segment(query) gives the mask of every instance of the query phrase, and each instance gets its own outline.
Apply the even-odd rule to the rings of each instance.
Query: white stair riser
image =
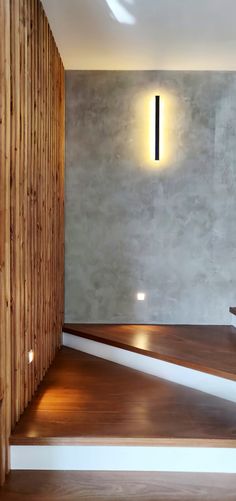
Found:
[[[232,314],[231,315],[231,325],[234,327],[236,327],[236,315]]]
[[[11,446],[11,469],[30,470],[53,470],[114,471],[157,471],[180,472],[191,472],[236,473],[236,449],[191,447],[162,447],[118,446],[78,446]]]
[[[192,388],[236,403],[236,381],[233,381],[209,374],[157,359],[123,349],[111,346],[107,344],[101,343],[63,332],[63,345],[119,364],[132,368],[136,370],[156,376],[166,380]]]

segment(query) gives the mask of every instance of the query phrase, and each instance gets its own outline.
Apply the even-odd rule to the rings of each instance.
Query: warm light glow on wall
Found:
[[[150,159],[156,162],[160,162],[163,157],[163,129],[164,125],[163,120],[164,116],[163,109],[164,109],[163,100],[160,96],[154,96],[150,99],[149,112],[150,116],[149,133],[149,137]]]
[[[181,150],[178,148],[180,137],[179,137],[181,130],[179,123],[185,110],[179,107],[178,101],[176,97],[161,87],[153,88],[152,90],[144,91],[137,97],[135,102],[136,112],[136,123],[138,126],[135,131],[134,142],[136,146],[135,154],[137,154],[137,160],[143,168],[154,168],[160,170],[168,167],[172,165],[180,155]],[[155,97],[160,95],[159,126],[159,160],[155,160],[155,129],[156,125],[155,108]]]

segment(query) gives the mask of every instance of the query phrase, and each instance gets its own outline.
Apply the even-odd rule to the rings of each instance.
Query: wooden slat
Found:
[[[8,467],[8,440],[10,432],[30,400],[54,357],[60,342],[62,326],[63,288],[63,232],[61,228],[63,222],[64,192],[64,69],[47,20],[39,0],[20,0],[16,2],[0,0],[0,179],[0,277],[1,281],[0,338],[0,373],[1,377],[0,438],[0,474],[2,483]],[[35,356],[33,364],[28,365],[28,352],[32,349]]]
[[[0,105],[0,398],[0,485],[3,481],[6,473],[9,467],[8,450],[7,443],[10,431],[11,394],[10,390],[11,378],[11,357],[10,334],[10,5],[9,0],[0,0]]]

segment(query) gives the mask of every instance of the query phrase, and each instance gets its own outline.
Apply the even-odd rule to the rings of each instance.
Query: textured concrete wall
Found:
[[[66,269],[65,285],[66,321],[92,322],[203,323],[229,323],[228,306],[236,303],[236,227],[235,223],[236,205],[236,73],[147,71],[141,72],[98,72],[68,71],[66,75]],[[162,162],[155,165],[151,163],[148,146],[149,98],[159,92],[164,102],[164,146]],[[135,295],[137,291],[146,291],[146,302],[138,302]]]

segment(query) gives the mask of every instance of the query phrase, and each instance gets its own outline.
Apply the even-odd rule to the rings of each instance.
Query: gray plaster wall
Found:
[[[157,323],[178,323],[229,324],[228,306],[236,304],[236,188],[236,74],[223,72],[117,71],[66,71],[66,138],[65,315],[66,322]],[[157,92],[166,97],[167,106],[164,110],[165,148],[165,161],[153,166],[147,153],[147,97]],[[136,291],[146,291],[146,302],[136,301]]]

